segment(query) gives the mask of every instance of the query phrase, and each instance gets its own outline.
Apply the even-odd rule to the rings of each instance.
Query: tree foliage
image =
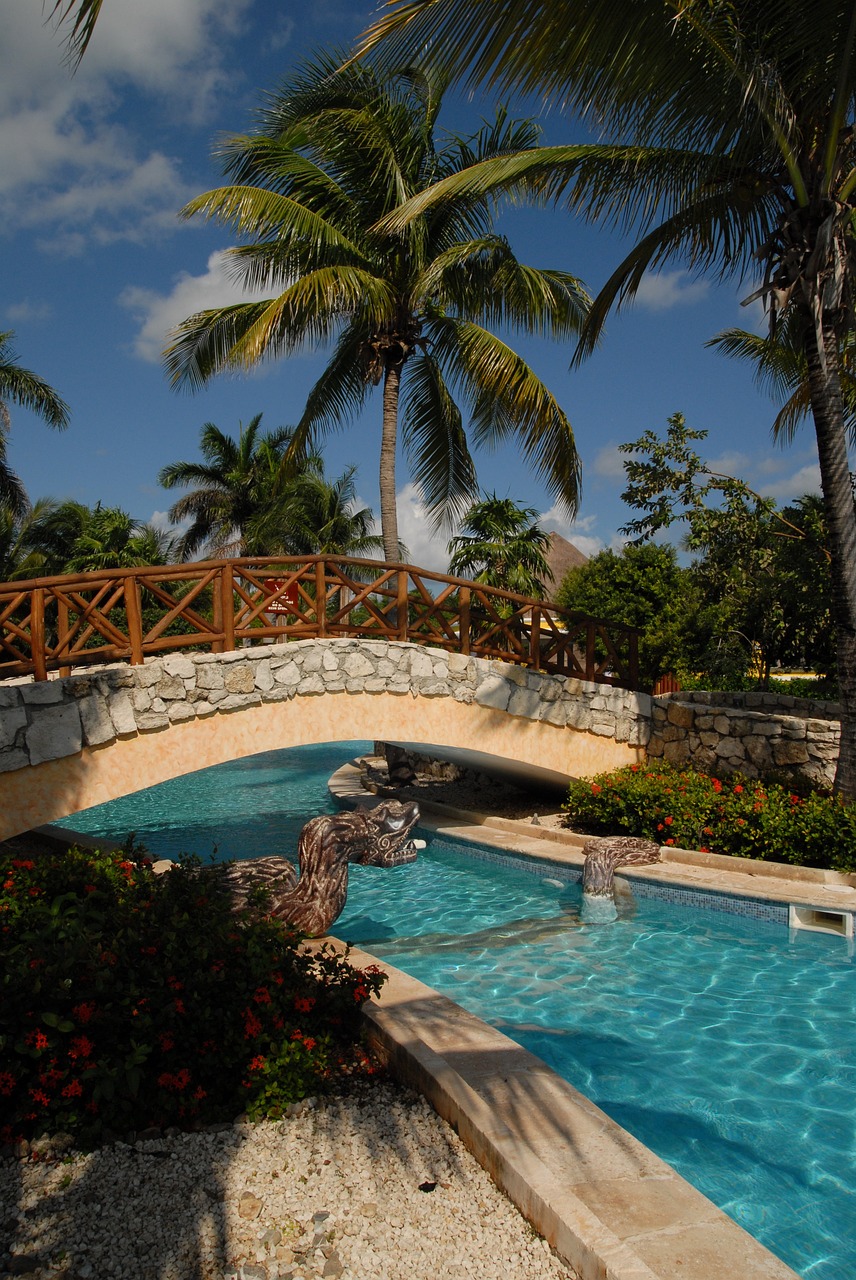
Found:
[[[550,573],[546,555],[551,537],[537,522],[538,509],[518,506],[511,498],[500,499],[494,494],[486,495],[466,512],[460,526],[460,531],[448,544],[450,574],[467,577],[487,585],[542,599],[545,593],[544,581]]]

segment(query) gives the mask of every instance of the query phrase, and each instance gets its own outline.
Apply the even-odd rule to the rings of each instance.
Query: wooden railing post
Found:
[[[326,562],[322,559],[316,560],[315,573],[316,597],[316,620],[319,637],[326,637],[327,631],[327,595]]]
[[[136,576],[130,575],[124,579],[124,597],[130,649],[130,661],[132,665],[140,665],[144,662],[142,617],[140,587]]]
[[[470,614],[471,598],[471,589],[463,586],[458,592],[459,612],[459,636],[462,655],[469,655],[471,651],[471,618]]]
[[[406,641],[408,637],[409,611],[408,586],[408,572],[399,568],[397,575],[396,609],[397,615],[397,631],[399,641]]]
[[[595,677],[595,624],[592,619],[588,619],[586,627],[586,645],[585,678],[588,681],[594,681]]]
[[[220,608],[220,625],[223,635],[224,650],[228,652],[236,649],[235,630],[234,597],[234,571],[231,562],[223,565],[220,576],[219,592]]]
[[[31,595],[30,631],[31,647],[31,654],[33,665],[33,673],[35,681],[43,681],[47,679],[47,670],[45,644],[44,604],[44,588],[33,588]]]
[[[62,598],[57,598],[57,651],[61,652],[63,644],[68,642],[69,612],[67,602]],[[71,674],[72,668],[69,664],[64,664],[59,667],[59,673],[62,678]]]
[[[541,665],[541,647],[540,643],[541,619],[541,610],[536,606],[531,610],[530,643],[529,661],[534,670],[539,670]]]
[[[636,630],[631,630],[629,637],[629,668],[628,672],[629,688],[635,690],[639,688],[638,632]]]

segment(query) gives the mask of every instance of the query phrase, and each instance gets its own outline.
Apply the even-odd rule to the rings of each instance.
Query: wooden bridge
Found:
[[[415,643],[482,658],[494,658],[577,679],[631,689],[638,688],[637,633],[631,628],[471,581],[432,573],[407,565],[331,556],[214,560],[188,564],[118,569],[0,584],[0,678],[28,676],[42,682],[53,672],[68,676],[76,668],[125,660],[134,665],[178,651],[226,652],[257,643],[344,637]]]

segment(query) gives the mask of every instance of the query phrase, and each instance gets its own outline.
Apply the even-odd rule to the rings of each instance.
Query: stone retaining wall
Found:
[[[689,763],[702,770],[723,773],[741,772],[750,777],[774,775],[805,779],[815,785],[828,786],[832,784],[839,747],[840,729],[837,719],[839,709],[834,704],[814,703],[779,695],[759,693],[725,694],[713,692],[682,692],[653,699],[651,734],[647,748],[649,757],[662,758],[677,764]]]
[[[99,747],[120,738],[160,732],[179,722],[230,713],[261,704],[330,693],[383,693],[473,703],[514,716],[585,732],[643,748],[649,733],[651,699],[646,695],[551,676],[508,664],[405,644],[334,638],[264,646],[221,654],[175,655],[147,661],[139,666],[116,665],[45,682],[19,681],[0,684],[0,773],[73,755],[85,747]]]

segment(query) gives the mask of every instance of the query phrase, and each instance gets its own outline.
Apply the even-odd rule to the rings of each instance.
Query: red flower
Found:
[[[42,892],[40,888],[36,887],[30,887],[28,891],[29,896],[33,897],[40,896],[41,892]]]
[[[96,1010],[96,1006],[94,1001],[87,1001],[73,1007],[72,1012],[75,1019],[80,1023],[85,1025],[91,1020]]]
[[[174,991],[180,991],[184,989],[184,984],[173,975],[167,976],[167,985]]]
[[[294,1001],[294,1006],[297,1011],[305,1013],[310,1012],[315,1003],[314,997],[296,997]]]
[[[717,794],[722,792],[722,784],[720,780],[714,777],[711,781],[713,789]]]
[[[245,1038],[254,1038],[260,1034],[262,1029],[262,1025],[260,1021],[253,1012],[245,1009],[244,1014]]]
[[[676,844],[674,838],[669,838],[664,842],[667,846]]]
[[[259,987],[256,991],[253,998],[258,1005],[271,1004],[271,996],[269,990],[265,987]]]
[[[738,784],[734,786],[733,790],[735,794],[741,794],[744,789],[742,785]]]
[[[16,869],[33,870],[35,866],[34,861],[27,859],[14,859],[12,862],[12,867]]]
[[[251,1061],[249,1065],[249,1071],[259,1071],[264,1069],[266,1065],[266,1058],[262,1055],[256,1055]]]
[[[96,892],[96,886],[92,884],[88,884],[84,886],[84,891],[88,894],[92,894],[90,893]]]
[[[28,1033],[24,1041],[39,1052],[49,1047],[49,1043],[48,1039],[41,1030],[37,1029]]]
[[[170,1051],[174,1046],[174,1039],[172,1035],[168,1033],[163,1033],[159,1035],[160,1046],[163,1051]]]
[[[66,1098],[81,1097],[83,1092],[82,1086],[78,1080],[72,1080],[69,1084],[64,1087],[62,1091],[62,1096]]]
[[[602,790],[601,786],[595,783],[591,784],[591,795],[596,796],[600,794]]]
[[[354,989],[354,993],[353,993],[355,1002],[364,1002],[368,997],[368,991],[366,987],[359,983]]]
[[[317,1043],[315,1039],[311,1037],[307,1037],[304,1041],[304,1046],[306,1050],[311,1052],[315,1047]]]
[[[0,1073],[0,1094],[8,1096],[14,1090],[16,1082],[15,1078],[9,1071],[4,1071]]]
[[[673,821],[673,816],[667,816],[664,820],[666,826],[672,825]]]
[[[50,1100],[43,1090],[39,1089],[35,1090],[31,1089],[29,1091],[33,1101],[45,1107],[49,1106]]]
[[[186,1012],[183,1000],[179,997],[176,997],[173,1002],[175,1012],[183,1016]]]
[[[69,1057],[76,1059],[80,1057],[87,1059],[91,1058],[94,1046],[87,1036],[82,1035],[72,1039],[69,1051]]]
[[[3,882],[3,889],[7,891],[13,890],[15,886],[15,881],[11,878]]]

